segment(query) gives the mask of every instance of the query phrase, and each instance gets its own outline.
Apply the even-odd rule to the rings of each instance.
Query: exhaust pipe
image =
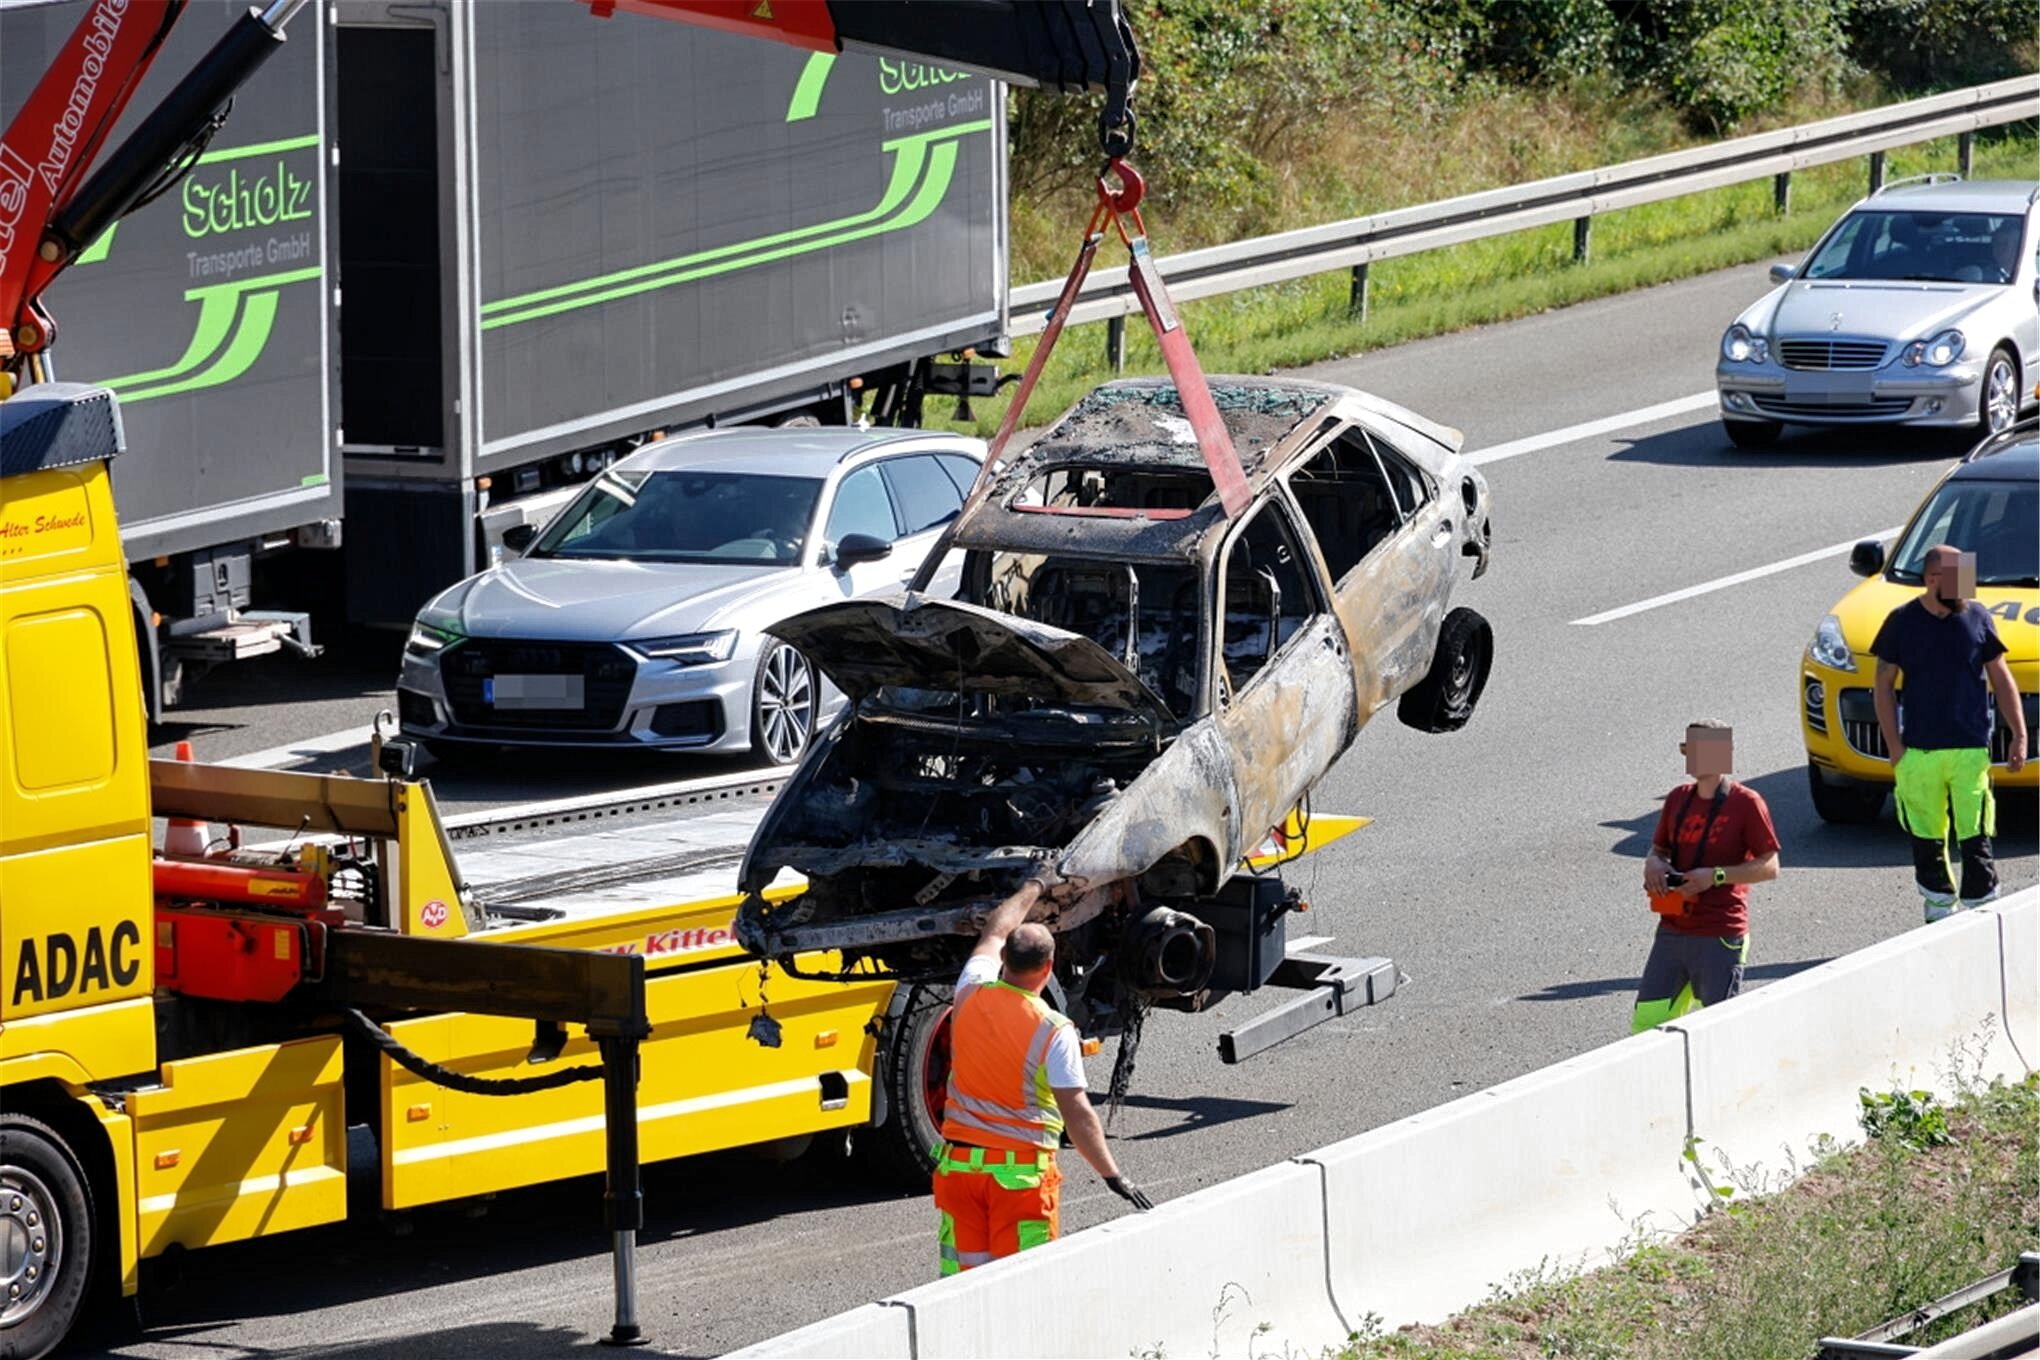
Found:
[[[1120,947],[1121,966],[1131,986],[1139,991],[1189,995],[1207,988],[1215,966],[1216,946],[1214,928],[1197,917],[1165,907],[1155,907],[1127,928]]]

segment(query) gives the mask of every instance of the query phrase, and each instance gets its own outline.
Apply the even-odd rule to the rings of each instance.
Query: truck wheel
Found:
[[[933,1151],[938,1142],[950,1062],[951,988],[917,983],[906,990],[905,1000],[887,1016],[876,1070],[886,1108],[882,1119],[856,1132],[852,1155],[874,1178],[908,1191],[925,1193],[935,1165]]]
[[[1826,822],[1840,824],[1865,824],[1875,822],[1881,814],[1887,790],[1880,785],[1851,781],[1831,785],[1815,766],[1808,764],[1807,769],[1810,795],[1817,814]]]
[[[0,1115],[0,1355],[9,1360],[35,1360],[53,1350],[74,1327],[93,1274],[92,1205],[82,1174],[60,1135],[47,1125],[24,1115]]]
[[[1439,733],[1458,730],[1466,725],[1485,686],[1492,663],[1493,647],[1491,625],[1475,611],[1463,607],[1452,610],[1443,622],[1429,673],[1400,699],[1397,715],[1405,724],[1421,731]]]

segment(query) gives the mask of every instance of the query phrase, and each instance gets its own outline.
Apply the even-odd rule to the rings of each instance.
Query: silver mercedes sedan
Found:
[[[2035,230],[2040,186],[2032,181],[1962,181],[1949,174],[1890,184],[1852,208],[1826,233],[1801,266],[1773,265],[1774,289],[1740,315],[1722,337],[1716,373],[1721,418],[1732,444],[1755,448],[1773,442],[1786,424],[1823,425],[1891,424],[1968,429],[1981,436],[2007,428],[2032,399],[2040,365],[2040,230]]]
[[[776,765],[796,760],[841,699],[797,650],[764,634],[765,626],[823,604],[895,592],[914,575],[979,471],[985,446],[977,439],[915,431],[738,428],[661,440],[608,468],[542,528],[505,535],[520,555],[443,591],[420,610],[405,649],[398,684],[399,723],[437,757],[448,760],[507,745],[680,748],[722,753],[754,752]]]

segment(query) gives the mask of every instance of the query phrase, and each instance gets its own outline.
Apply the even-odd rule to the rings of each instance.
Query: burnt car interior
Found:
[[[966,510],[952,541],[964,558],[954,602],[828,608],[810,615],[817,635],[845,641],[830,678],[860,693],[849,718],[825,736],[761,833],[746,870],[749,894],[784,867],[807,876],[807,891],[779,907],[754,894],[739,917],[748,944],[789,956],[800,948],[838,948],[845,967],[876,966],[907,980],[952,977],[975,919],[1064,852],[1193,728],[1229,708],[1332,614],[1331,585],[1386,550],[1438,490],[1430,476],[1383,439],[1329,410],[1337,389],[1230,381],[1213,390],[1248,474],[1262,489],[1241,520],[1227,522],[1171,387],[1139,379],[1094,391],[1026,452],[994,472],[978,510]],[[1120,955],[1148,910],[1205,896],[1231,875],[1210,837],[1187,836],[1126,878],[1063,903],[1074,960]],[[1179,970],[1155,967],[1127,975],[1142,995],[1200,990],[1157,981]],[[997,615],[1041,628],[1004,637]],[[1310,561],[1314,539],[1328,572]]]
[[[1179,720],[1193,716],[1197,705],[1201,608],[1198,571],[1186,562],[1113,562],[1087,558],[974,551],[965,565],[963,598],[971,602],[1089,637],[1134,672]]]
[[[1226,558],[1224,585],[1223,685],[1218,699],[1222,707],[1235,692],[1245,687],[1322,606],[1313,577],[1304,568],[1305,561],[1277,504],[1262,507],[1234,542]]]
[[[1401,506],[1414,506],[1417,473],[1392,454],[1384,461],[1363,429],[1350,427],[1290,475],[1290,487],[1320,547],[1330,575],[1337,580],[1395,533],[1403,521],[1397,492],[1383,463],[1395,469],[1402,484]]]

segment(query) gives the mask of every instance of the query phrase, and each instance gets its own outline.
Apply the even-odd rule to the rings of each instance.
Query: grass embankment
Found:
[[[1588,1274],[1535,1270],[1496,1291],[1496,1298],[1444,1324],[1358,1338],[1336,1354],[1340,1360],[1544,1360],[1794,1360],[1811,1355],[1822,1336],[1852,1336],[2013,1264],[2020,1253],[2040,1246],[2040,1079],[1968,1090],[1946,1108],[1906,1092],[1866,1099],[1865,1126],[1872,1136],[1858,1148],[1817,1152],[1810,1172],[1786,1190],[1750,1198],[1751,1186],[1728,1186],[1728,1203],[1673,1242],[1641,1246],[1624,1263]],[[1903,1338],[1907,1345],[1928,1345],[2022,1305],[2013,1290]]]
[[[1747,263],[1801,254],[1866,189],[1866,162],[1854,160],[1795,173],[1788,214],[1776,214],[1769,179],[1606,214],[1594,219],[1590,262],[1572,263],[1572,226],[1566,223],[1379,262],[1370,271],[1369,309],[1363,322],[1349,312],[1350,280],[1345,271],[1182,305],[1186,327],[1207,372],[1258,373],[1332,359]],[[1339,208],[1320,221],[1578,168],[1541,155],[1474,155],[1470,130],[1461,139],[1434,147],[1433,165],[1395,197],[1347,200],[1321,195],[1315,203]],[[1028,424],[1044,423],[1112,373],[1106,359],[1104,322],[1066,331],[1029,406]],[[1979,178],[2033,178],[2040,173],[2040,142],[2029,122],[1977,140],[1973,174]],[[1887,178],[1956,168],[1957,148],[1953,138],[1896,149],[1888,156]],[[1662,151],[1666,138],[1645,135],[1653,123],[1640,115],[1634,123],[1601,134],[1593,144],[1612,162]],[[1165,371],[1144,320],[1134,316],[1127,326],[1127,373]],[[1003,413],[1010,387],[996,399],[973,402],[974,420],[950,426],[989,435]],[[1542,129],[1504,118],[1503,150],[1517,138],[1565,141],[1566,125]],[[1172,236],[1170,222],[1158,218],[1149,224],[1156,249],[1164,254],[1206,242]],[[1065,270],[1082,220],[1064,223],[1055,264],[1039,267],[1042,277]],[[1023,212],[1016,203],[1016,237],[1039,239],[1040,211]],[[1033,339],[1019,342],[1010,369],[1017,372],[1033,351]],[[1099,265],[1124,262],[1116,242],[1100,251]],[[1515,172],[1485,178],[1499,165]],[[1034,276],[1016,265],[1015,281]]]

